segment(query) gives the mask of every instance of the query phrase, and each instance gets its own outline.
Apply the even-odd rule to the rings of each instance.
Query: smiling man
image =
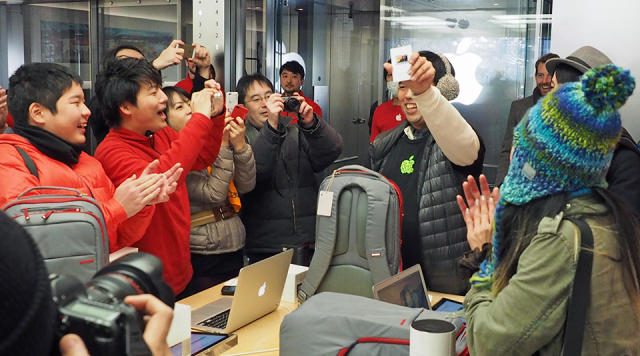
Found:
[[[498,171],[496,177],[495,186],[501,185],[507,173],[510,162],[510,155],[513,137],[513,130],[527,111],[536,104],[539,99],[547,94],[553,89],[552,82],[552,77],[553,73],[548,73],[545,63],[550,59],[555,58],[559,58],[558,54],[549,53],[542,56],[536,61],[535,66],[536,70],[535,75],[536,86],[532,95],[524,98],[513,101],[511,105],[508,120],[498,164]]]
[[[14,133],[0,135],[0,207],[26,190],[38,186],[47,186],[73,188],[96,199],[99,203],[105,219],[111,251],[117,250],[117,242],[126,224],[134,228],[127,230],[128,235],[140,237],[143,231],[134,227],[147,216],[138,212],[146,206],[165,201],[159,195],[164,180],[158,175],[141,174],[150,162],[138,173],[137,177],[127,176],[115,188],[98,161],[81,150],[86,140],[85,133],[90,111],[86,106],[80,78],[61,65],[49,63],[32,63],[20,67],[9,79],[8,108],[14,118]],[[31,173],[24,160],[22,153],[27,154],[35,164],[37,175]]]
[[[99,75],[96,95],[100,98],[105,119],[111,130],[96,150],[95,157],[101,162],[110,178],[117,184],[133,174],[138,175],[150,161],[159,160],[158,170],[162,171],[179,163],[186,172],[178,179],[176,191],[165,204],[143,208],[149,217],[140,227],[146,231],[142,237],[124,236],[121,240],[122,246],[136,246],[142,251],[154,254],[162,260],[164,267],[164,278],[177,295],[182,292],[190,281],[192,276],[189,239],[190,233],[190,211],[185,179],[188,171],[205,169],[214,162],[219,152],[224,124],[224,108],[222,97],[213,96],[221,91],[219,85],[212,80],[208,87],[192,96],[193,115],[180,133],[167,126],[165,112],[167,97],[161,89],[161,74],[145,59],[123,59],[109,64],[103,73]]]
[[[461,193],[461,184],[468,175],[477,175],[481,172],[484,156],[484,147],[475,131],[441,93],[439,88],[446,92],[456,79],[441,80],[447,73],[444,57],[428,50],[413,54],[409,59],[412,79],[399,83],[398,99],[407,120],[394,128],[378,135],[370,147],[371,167],[395,182],[403,194],[402,249],[402,258],[404,266],[421,265],[427,284],[431,290],[461,295],[468,289],[468,278],[458,267],[458,260],[469,248],[466,238],[466,228],[462,215],[457,208],[456,195]],[[385,69],[391,73],[392,68],[390,63],[385,63]]]
[[[312,100],[304,95],[301,89],[304,83],[305,71],[304,67],[298,61],[288,61],[280,66],[280,82],[283,92],[283,96],[292,96],[296,93],[304,98],[305,102],[312,107],[313,111],[318,117],[322,117],[322,110],[319,105]],[[297,113],[282,112],[286,116],[297,117]]]

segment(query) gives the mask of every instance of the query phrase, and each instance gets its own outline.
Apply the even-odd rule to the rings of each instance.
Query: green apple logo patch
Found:
[[[410,174],[414,172],[414,167],[413,167],[415,163],[414,159],[414,155],[411,155],[408,160],[404,160],[401,165],[400,170],[402,174]]]

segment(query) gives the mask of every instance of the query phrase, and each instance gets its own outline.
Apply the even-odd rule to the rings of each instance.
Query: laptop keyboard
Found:
[[[205,326],[213,328],[223,329],[226,328],[227,323],[230,311],[230,309],[215,315],[197,324],[200,325]]]

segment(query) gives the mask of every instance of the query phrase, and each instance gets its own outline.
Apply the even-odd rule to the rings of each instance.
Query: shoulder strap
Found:
[[[577,356],[581,354],[585,323],[587,309],[590,299],[590,287],[593,258],[592,250],[594,245],[592,232],[588,224],[583,220],[568,218],[566,219],[578,226],[580,233],[581,243],[577,268],[572,290],[567,309],[567,317],[565,326],[565,330],[563,352],[563,356]]]
[[[39,179],[38,170],[37,172],[37,167],[32,159],[23,149],[18,146],[14,146],[19,153],[23,159],[27,168],[31,174],[35,176],[38,180]]]

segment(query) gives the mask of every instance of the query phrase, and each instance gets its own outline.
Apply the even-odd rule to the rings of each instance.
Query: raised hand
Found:
[[[298,112],[301,119],[301,123],[304,127],[308,127],[312,125],[314,116],[313,113],[313,109],[304,99],[304,97],[300,96],[298,93],[294,93],[294,95],[300,102],[300,107]]]
[[[266,103],[268,111],[268,121],[272,128],[276,129],[277,131],[278,127],[279,117],[280,113],[284,111],[284,102],[280,93],[274,93],[269,96]]]
[[[483,244],[491,241],[493,228],[495,208],[500,196],[497,186],[491,192],[486,177],[481,174],[479,178],[480,184],[480,190],[473,176],[468,176],[467,181],[462,184],[465,197],[464,200],[459,194],[456,198],[467,228],[467,239],[472,250],[477,248],[481,250]]]
[[[160,54],[152,63],[153,67],[159,70],[162,70],[170,66],[179,64],[183,60],[184,52],[184,42],[180,40],[173,40],[169,46],[163,50]]]
[[[239,117],[232,119],[228,124],[227,122],[227,127],[229,127],[229,139],[235,151],[241,151],[245,148],[246,144],[245,136],[246,130],[245,124],[243,119]]]
[[[411,65],[409,72],[411,79],[403,82],[412,92],[415,96],[421,94],[430,88],[433,83],[435,76],[435,69],[430,61],[429,61],[424,57],[420,56],[418,52],[414,52],[409,58],[409,62]],[[384,63],[384,67],[387,72],[392,73],[393,69],[391,63]]]
[[[209,79],[211,72],[210,68],[211,62],[209,51],[205,47],[195,43],[193,43],[194,49],[194,54],[193,58],[187,58],[187,61],[193,61],[200,76],[206,79]]]
[[[1,87],[3,86],[0,86],[0,133],[3,133],[6,128],[6,124],[8,115],[7,94],[6,90]]]

